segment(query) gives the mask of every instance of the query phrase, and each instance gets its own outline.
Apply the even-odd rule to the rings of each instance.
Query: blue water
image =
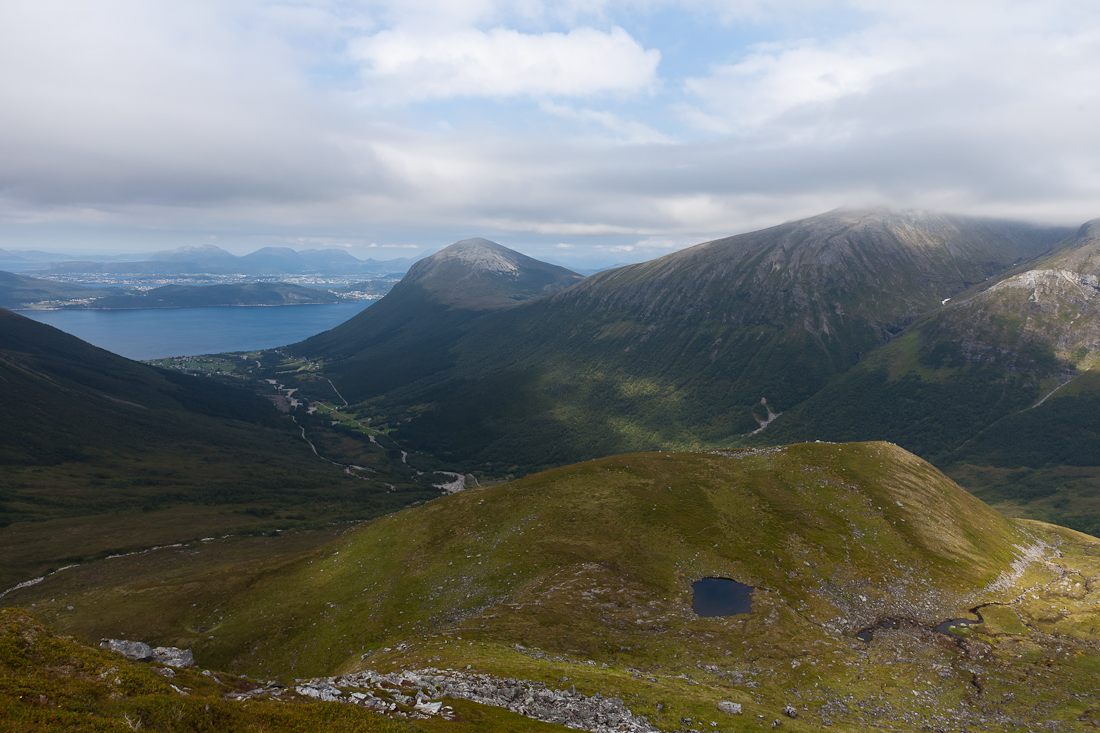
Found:
[[[731,579],[710,577],[705,577],[693,583],[693,610],[697,615],[705,617],[717,617],[751,613],[751,595],[756,588]]]
[[[375,301],[359,301],[350,303],[264,307],[212,307],[132,310],[85,310],[19,311],[22,315],[55,327],[94,345],[135,360],[271,348],[294,343],[338,325],[363,310]]]

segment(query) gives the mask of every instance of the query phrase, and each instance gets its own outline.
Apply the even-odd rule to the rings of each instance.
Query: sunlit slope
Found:
[[[260,701],[242,702],[224,699],[225,691],[255,688],[255,683],[240,678],[203,676],[198,670],[168,670],[172,677],[161,676],[165,668],[130,661],[117,654],[89,647],[78,640],[55,633],[29,614],[15,609],[1,609],[0,614],[0,725],[4,730],[50,733],[65,731],[161,731],[168,733],[191,731],[303,733],[320,730],[366,733],[401,733],[416,728],[349,706],[337,708],[316,703]]]
[[[90,592],[58,600],[78,608],[57,622],[93,637],[127,632],[195,648],[205,663],[250,673],[316,675],[353,663],[364,653],[433,631],[457,626],[494,643],[532,645],[554,653],[670,662],[680,629],[692,629],[691,582],[705,576],[729,577],[759,587],[748,624],[759,643],[783,646],[801,632],[851,634],[882,616],[902,616],[931,623],[960,613],[1005,571],[1029,537],[926,463],[888,443],[848,445],[808,444],[748,453],[640,454],[603,459],[550,471],[496,487],[470,490],[360,526],[326,549],[251,577],[211,577],[209,596],[193,578],[123,587],[119,595]],[[576,573],[604,573],[615,589],[610,596],[577,600],[577,607],[560,606],[560,585]],[[665,641],[648,633],[655,625],[668,631]]]
[[[193,648],[199,664],[255,677],[302,677],[367,668],[383,671],[446,669],[538,682],[552,689],[618,698],[661,730],[750,730],[779,718],[788,730],[920,730],[984,725],[991,730],[1039,729],[1085,721],[1100,679],[1099,611],[1100,540],[1058,527],[1007,519],[962,490],[928,464],[886,442],[841,445],[813,443],[759,451],[637,454],[596,460],[446,497],[351,529],[326,547],[267,563],[232,538],[196,544],[71,569],[6,597],[5,602],[30,606],[54,626],[93,639],[122,636]],[[692,613],[692,583],[706,576],[725,576],[755,586],[750,613],[706,619]],[[942,634],[933,627],[956,618],[978,619],[967,609],[977,609],[985,623]],[[716,714],[721,699],[744,705],[744,718]],[[797,720],[781,713],[792,704]]]
[[[385,300],[341,328],[341,342],[331,340],[309,354],[325,359],[325,370],[370,412],[399,426],[396,438],[474,471],[517,473],[604,455],[665,447],[683,448],[723,444],[755,429],[770,413],[790,410],[909,324],[967,288],[1042,252],[1066,233],[1015,223],[915,212],[840,211],[706,243],[647,262],[596,274],[554,295],[445,326],[427,325],[412,360],[402,330],[385,331],[394,347],[376,339],[371,351],[353,357],[343,343],[357,344],[384,312]]]

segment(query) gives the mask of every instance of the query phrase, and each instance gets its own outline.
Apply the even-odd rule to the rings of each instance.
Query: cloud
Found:
[[[232,241],[400,242],[423,251],[464,236],[523,238],[550,249],[565,238],[578,258],[591,246],[628,247],[638,256],[848,205],[886,204],[1072,222],[1100,216],[1100,5],[1079,2],[802,0],[790,3],[707,0],[546,4],[540,0],[363,0],[201,0],[172,4],[122,0],[13,0],[0,8],[0,248],[25,235],[71,248],[82,240],[146,243],[189,233]]]
[[[605,32],[583,27],[560,33],[527,34],[501,27],[485,31],[472,28],[438,35],[388,30],[350,42],[350,55],[364,64],[363,76],[369,98],[400,102],[461,97],[556,96],[575,97],[607,92],[639,92],[653,84],[661,52],[645,49],[619,26]]]
[[[904,65],[903,54],[897,44],[875,49],[860,48],[864,44],[848,39],[832,48],[821,46],[813,40],[802,40],[792,43],[762,43],[737,64],[715,65],[710,76],[686,79],[685,86],[691,94],[701,99],[708,112],[695,116],[694,121],[705,129],[726,133],[768,122],[794,109],[807,105],[820,105],[868,92],[874,84],[886,78]]]
[[[675,142],[672,138],[655,130],[644,124],[634,120],[625,119],[619,115],[610,112],[590,109],[576,109],[572,106],[543,101],[539,107],[550,115],[568,120],[597,126],[606,130],[615,138],[629,144],[652,143],[671,144]]]

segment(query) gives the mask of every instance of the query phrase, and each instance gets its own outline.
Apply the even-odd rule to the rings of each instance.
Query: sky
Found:
[[[579,266],[641,261],[693,244],[847,206],[885,205],[1072,225],[1100,216],[1100,3],[1091,1],[790,0],[580,1],[500,0],[187,0],[4,0],[0,10],[0,248],[145,253],[183,245],[214,244],[241,255],[263,246],[341,247],[362,258],[419,257],[462,238],[482,236],[536,257]]]

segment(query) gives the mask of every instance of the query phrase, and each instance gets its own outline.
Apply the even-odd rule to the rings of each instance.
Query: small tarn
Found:
[[[693,612],[702,617],[719,617],[750,613],[752,604],[751,595],[756,588],[731,579],[707,577],[693,583]]]

